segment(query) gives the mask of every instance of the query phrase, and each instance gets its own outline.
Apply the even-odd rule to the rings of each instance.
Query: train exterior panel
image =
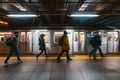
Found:
[[[41,51],[39,51],[38,39],[40,34],[45,34],[45,39],[47,54],[59,54],[61,50],[61,46],[57,44],[59,43],[58,42],[59,38],[63,35],[63,31],[65,30],[21,30],[23,31],[18,30],[19,34],[19,39],[18,37],[19,45],[19,49],[21,54],[37,54]],[[87,55],[92,49],[91,45],[88,42],[88,40],[92,33],[92,31],[82,30],[66,30],[68,33],[68,35],[70,46],[69,54],[76,54],[80,55],[81,54],[85,54]],[[99,33],[101,36],[102,43],[101,48],[104,54],[110,54],[108,53],[117,54],[115,53],[119,54],[120,50],[119,35],[119,30],[115,31],[109,31],[99,30]],[[9,52],[9,47],[6,46],[5,42],[7,37],[9,37],[12,33],[12,31],[0,31],[0,54],[8,54]],[[99,53],[98,50],[97,53]]]

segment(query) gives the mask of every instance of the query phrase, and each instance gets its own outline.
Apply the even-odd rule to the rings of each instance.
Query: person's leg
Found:
[[[37,57],[43,53],[43,51],[42,49],[40,53],[36,55],[37,60],[39,58]]]
[[[64,52],[63,49],[59,55],[58,54],[57,60],[60,60],[60,58]]]
[[[88,54],[90,58],[92,54],[93,54],[94,50],[93,48],[89,54]]]
[[[7,56],[4,62],[4,64],[7,64],[9,59],[11,56],[13,52],[13,49],[10,48],[10,52]]]
[[[18,48],[16,48],[15,53],[19,62],[20,60],[21,62],[20,55]]]
[[[69,55],[69,51],[67,49],[66,54],[67,60],[72,60]]]
[[[100,47],[98,47],[101,57],[103,57],[103,55],[102,51]]]
[[[94,45],[91,45],[93,49],[91,51],[88,55],[89,55],[90,58],[92,54],[93,54],[94,50]]]
[[[93,54],[94,61],[96,58],[96,52],[98,48],[96,47],[94,47]]]
[[[44,51],[45,52],[45,56],[48,57],[46,52],[46,48]]]

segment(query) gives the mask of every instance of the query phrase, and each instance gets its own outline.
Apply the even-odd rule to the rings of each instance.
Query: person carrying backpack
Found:
[[[92,45],[93,49],[89,54],[89,57],[93,54],[94,59],[96,59],[96,53],[98,49],[102,58],[103,56],[103,54],[101,48],[100,49],[101,43],[100,36],[98,34],[98,30],[96,33],[95,31],[91,37],[90,36],[89,43]],[[90,40],[91,40],[91,41],[90,42]]]
[[[18,36],[18,32],[13,32],[13,33],[9,39],[10,40],[10,44],[8,45],[10,49],[10,52],[7,56],[4,62],[5,65],[9,64],[8,63],[8,61],[12,54],[15,53],[17,57],[19,63],[21,63],[22,62],[20,58],[20,54],[18,48],[18,40],[17,42]],[[6,42],[7,44],[7,41]]]
[[[60,61],[60,58],[65,51],[66,53],[67,60],[72,60],[69,55],[69,48],[70,50],[69,46],[69,42],[68,38],[67,33],[65,30],[64,33],[62,37],[62,46],[61,44],[62,49],[61,53],[58,55],[57,60],[58,61]]]
[[[62,35],[58,41],[58,45],[62,46],[63,42],[63,37]]]

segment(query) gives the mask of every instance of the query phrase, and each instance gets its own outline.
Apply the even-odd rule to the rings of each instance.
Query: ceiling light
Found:
[[[85,7],[84,8],[88,7],[89,4],[88,3],[84,3],[84,5],[83,3],[81,7]]]
[[[74,17],[96,17],[100,15],[95,14],[73,14],[69,16]]]
[[[18,3],[14,4],[12,4],[22,11],[28,11]]]
[[[89,2],[89,3],[83,3],[79,9],[79,11],[83,11],[88,7],[91,1],[92,2],[94,0],[86,0],[83,2]]]
[[[37,15],[33,14],[10,14],[6,16],[13,17],[37,17]]]

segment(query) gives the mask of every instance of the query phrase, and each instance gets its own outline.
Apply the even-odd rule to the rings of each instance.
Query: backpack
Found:
[[[59,45],[62,45],[63,43],[63,38],[61,37],[58,42]]]
[[[6,40],[6,42],[5,42],[7,46],[11,46],[13,44],[12,37],[8,37]]]
[[[95,45],[96,40],[95,42],[95,36],[91,36],[90,35],[89,42],[91,45]]]

